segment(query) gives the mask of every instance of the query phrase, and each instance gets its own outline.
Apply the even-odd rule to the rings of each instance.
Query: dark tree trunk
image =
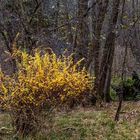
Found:
[[[86,0],[87,1],[83,0],[79,0],[78,3],[78,18],[77,33],[77,40],[75,41],[77,41],[76,45],[77,43],[76,50],[76,59],[78,60],[84,58],[84,60],[81,65],[84,66],[86,62],[87,58],[88,51],[89,37],[89,31],[88,24],[87,20],[88,20],[86,16],[83,15],[86,13],[86,12],[88,8],[88,1]]]
[[[114,0],[113,3],[112,12],[110,20],[108,34],[106,40],[104,49],[103,56],[100,69],[100,75],[98,89],[99,95],[101,96],[102,100],[106,100],[104,101],[108,102],[110,101],[110,91],[111,75],[112,67],[114,54],[115,46],[115,37],[116,39],[115,29],[117,22],[119,10],[120,0]]]
[[[105,1],[100,0],[98,1],[97,1],[95,5],[98,6],[98,13],[96,17],[95,14],[97,11],[95,12],[94,6],[93,9],[92,17],[93,19],[92,23],[93,25],[93,32],[94,36],[92,41],[92,45],[90,49],[87,65],[87,68],[88,70],[94,58],[94,70],[96,79],[95,80],[95,86],[94,84],[95,88],[94,91],[95,91],[97,96],[98,92],[97,94],[98,82],[99,78],[100,70],[99,72],[100,66],[100,44],[101,46],[100,41],[100,39],[102,28],[106,13],[107,13],[107,11],[109,0],[103,0]]]

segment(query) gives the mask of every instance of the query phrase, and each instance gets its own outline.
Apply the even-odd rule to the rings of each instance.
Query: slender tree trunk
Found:
[[[67,34],[68,42],[72,44],[73,42],[72,28],[71,25],[70,20],[69,16],[70,18],[68,8],[67,0],[63,0],[63,1],[65,8],[65,15],[66,23],[68,23],[67,28],[67,32],[68,36]]]
[[[99,76],[100,72],[99,69],[100,71],[100,47],[101,43],[100,45],[100,40],[102,28],[106,13],[107,13],[107,11],[109,0],[103,0],[105,1],[100,0],[96,2],[96,6],[98,6],[98,13],[96,17],[95,15],[94,8],[93,11],[92,17],[93,19],[93,32],[94,36],[92,41],[92,45],[90,49],[87,65],[87,68],[88,70],[94,58],[94,70],[96,79],[95,80],[95,86],[94,84],[95,88],[94,90],[96,93],[96,95],[98,95],[97,91],[98,85]]]
[[[106,100],[104,101],[108,102],[110,101],[110,95],[109,97],[110,91],[111,75],[113,61],[115,46],[115,40],[116,36],[115,29],[117,22],[119,10],[120,0],[114,0],[113,3],[112,12],[111,16],[110,21],[108,32],[108,34],[106,40],[104,49],[103,56],[100,69],[100,76],[98,90],[100,97],[101,95],[102,100]]]
[[[77,60],[84,58],[84,61],[82,62],[82,66],[84,66],[86,62],[87,58],[88,50],[89,39],[89,35],[88,20],[86,15],[84,18],[84,15],[86,12],[88,8],[88,0],[84,1],[86,0],[79,0],[78,3],[78,19],[77,32],[78,30],[77,35],[77,41],[76,45],[77,43],[76,53],[77,57],[76,55],[76,59],[79,59]]]

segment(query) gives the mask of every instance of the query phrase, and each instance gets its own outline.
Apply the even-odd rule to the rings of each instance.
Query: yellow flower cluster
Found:
[[[76,63],[73,62],[73,55],[68,56],[64,55],[60,56],[62,57],[57,57],[53,52],[52,54],[46,53],[42,55],[41,54],[38,50],[35,50],[34,55],[30,55],[25,51],[20,51],[20,58],[17,62],[18,71],[17,72],[12,78],[4,75],[1,71],[0,76],[0,90],[1,94],[0,96],[1,104],[5,106],[8,109],[21,109],[31,107],[31,108],[35,107],[39,107],[46,104],[53,105],[58,103],[62,103],[66,102],[72,98],[76,98],[78,99],[83,93],[86,97],[86,92],[88,92],[92,87],[93,78],[91,78],[84,68],[79,68],[80,64],[81,61],[80,61]]]

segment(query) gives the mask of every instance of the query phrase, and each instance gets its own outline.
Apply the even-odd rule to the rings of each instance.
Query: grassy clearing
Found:
[[[123,106],[121,117],[119,122],[114,122],[114,116],[116,107],[115,103],[107,105],[106,107],[98,110],[93,108],[88,108],[84,109],[82,108],[78,108],[68,113],[61,112],[56,114],[55,118],[54,116],[54,120],[49,123],[45,123],[50,125],[49,126],[45,125],[44,124],[44,128],[41,133],[37,134],[34,138],[25,138],[25,140],[140,140],[140,115],[139,117],[140,107],[139,109],[140,102],[125,102]],[[6,114],[1,114],[0,117],[0,128],[6,128],[8,132],[12,128],[9,116]],[[11,139],[19,140],[23,138],[19,138],[11,132],[11,133],[6,132],[6,130],[4,130],[5,134],[0,132],[0,140],[13,140]],[[46,122],[51,121],[47,119],[46,119]]]

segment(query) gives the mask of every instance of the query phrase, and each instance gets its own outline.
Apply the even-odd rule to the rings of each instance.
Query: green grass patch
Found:
[[[49,128],[45,128],[39,133],[35,135],[37,136],[25,138],[24,139],[19,137],[12,133],[7,135],[1,135],[0,133],[0,138],[3,140],[56,140],[139,140],[140,138],[140,120],[139,113],[140,109],[138,108],[139,104],[139,102],[134,103],[132,102],[125,102],[123,106],[123,112],[121,116],[119,123],[114,121],[114,116],[116,107],[115,103],[109,105],[109,107],[103,108],[99,110],[96,110],[92,108],[84,109],[79,108],[68,113],[56,113],[56,116],[54,117],[54,121],[51,122],[51,127]],[[12,128],[10,118],[7,114],[1,114],[0,117],[0,128],[4,127],[8,129],[7,130]],[[46,117],[46,119],[46,125],[48,122]]]

